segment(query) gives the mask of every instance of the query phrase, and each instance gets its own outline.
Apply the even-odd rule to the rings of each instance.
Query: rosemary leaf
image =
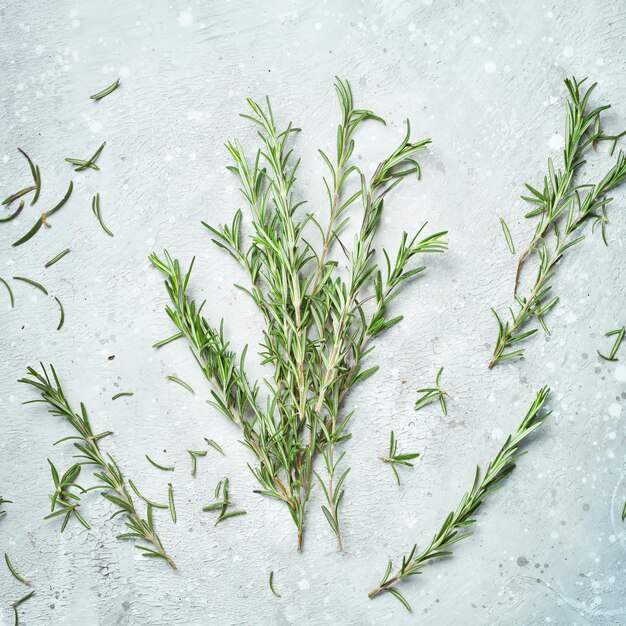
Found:
[[[151,347],[155,348],[159,348],[164,346],[175,340],[180,338],[184,336],[182,332],[179,332],[163,340],[157,342]]]
[[[117,89],[120,83],[119,77],[112,84],[100,91],[90,96],[90,99],[95,100],[99,100],[105,97]]]
[[[60,313],[60,317],[58,325],[56,331],[60,331],[64,323],[65,318],[64,309],[61,302],[58,298],[58,297],[54,296],[55,299],[59,307]]]
[[[109,236],[113,237],[113,234],[103,222],[102,220],[100,208],[100,198],[99,193],[96,193],[92,200],[92,211],[98,220],[98,221],[102,228]]]
[[[43,266],[46,268],[50,267],[53,265],[63,258],[66,255],[70,252],[70,248],[66,248],[51,259]]]
[[[418,410],[436,400],[438,401],[441,407],[443,414],[447,416],[447,406],[445,398],[450,397],[448,393],[440,387],[440,378],[444,368],[442,366],[437,373],[434,387],[417,389],[417,393],[421,394],[415,404],[415,410]]]
[[[171,483],[168,483],[168,501],[171,518],[174,524],[176,524],[177,518],[174,499],[173,488]]]
[[[20,214],[23,209],[25,205],[25,204],[24,200],[22,200],[19,205],[17,209],[11,214],[3,218],[0,218],[0,223],[8,222],[12,220]]]
[[[219,444],[212,439],[205,438],[206,443],[220,453],[220,454],[225,455],[224,451],[223,450]]]
[[[614,343],[608,356],[606,356],[598,351],[598,355],[603,359],[607,361],[619,361],[615,356],[623,340],[626,330],[626,326],[621,326],[623,327],[610,331],[605,334],[605,337],[616,336]]]
[[[157,463],[153,460],[146,454],[145,456],[148,461],[155,467],[158,469],[165,471],[172,471],[176,468],[173,466],[164,466]]]
[[[19,599],[13,602],[11,606],[14,612],[14,626],[19,626],[19,616],[17,608],[19,606],[30,598],[35,594],[35,590],[33,590],[28,593]]]
[[[75,167],[75,171],[81,171],[88,168],[92,168],[92,167],[104,148],[107,142],[103,142],[92,156],[88,159],[83,161]],[[74,163],[76,161],[82,161],[79,159],[66,159],[66,161]],[[97,167],[92,169],[98,169]]]
[[[178,384],[183,387],[191,393],[193,394],[195,393],[193,389],[189,384],[182,380],[174,376],[169,375],[165,377],[165,378]]]
[[[13,501],[5,499],[1,496],[0,497],[0,506],[7,503],[13,503]],[[1,517],[7,514],[7,511],[0,509],[0,517]]]
[[[41,177],[39,167],[35,165],[25,151],[18,147],[18,150],[26,159],[29,165],[32,177],[35,184],[35,193],[31,202],[31,206],[35,204],[39,197],[41,189]]]
[[[506,223],[503,218],[500,218],[501,227],[508,247],[511,253],[511,254],[515,254],[515,250],[513,241],[508,227]]]
[[[153,501],[145,497],[139,492],[137,488],[134,484],[130,478],[128,480],[129,485],[135,494],[142,500],[147,504],[148,504],[155,508],[164,509],[168,509],[170,505],[164,504],[160,504]]]
[[[197,458],[202,457],[207,455],[207,451],[202,451],[188,450],[188,452],[191,457],[191,473],[192,477],[196,478],[197,466]]]
[[[14,200],[18,199],[27,194],[35,190],[37,188],[34,186],[29,186],[7,197],[2,203],[3,206],[11,204]]]
[[[8,568],[11,574],[19,581],[26,585],[31,585],[30,581],[25,578],[18,573],[15,569],[11,562],[7,553],[5,553],[5,561]]]
[[[273,594],[274,595],[279,598],[281,597],[281,594],[279,593],[275,590],[273,582],[274,578],[274,571],[271,571],[269,575],[269,585],[270,589]]]
[[[15,280],[25,282],[34,286],[40,290],[46,295],[49,295],[47,289],[41,284],[35,281],[25,277],[15,276],[14,275],[13,280]]]
[[[134,395],[134,393],[132,392],[120,392],[112,396],[112,400],[115,400],[121,397],[129,397]]]
[[[0,282],[2,282],[5,286],[9,294],[10,300],[11,308],[14,308],[14,298],[13,293],[7,281],[4,279],[0,277]]]
[[[398,486],[401,484],[400,478],[395,465],[400,465],[408,467],[413,467],[413,465],[410,461],[419,457],[420,453],[406,453],[398,454],[397,449],[397,442],[393,429],[390,433],[390,442],[388,455],[379,457],[380,460],[389,464],[395,476]]]

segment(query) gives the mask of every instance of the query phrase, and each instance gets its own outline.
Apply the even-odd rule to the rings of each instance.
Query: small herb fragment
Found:
[[[75,171],[81,171],[88,168],[92,168],[95,162],[101,153],[107,142],[103,142],[93,155],[87,160],[75,159],[64,159],[68,162],[78,165],[75,167]],[[77,164],[78,161],[81,164]],[[100,169],[96,167],[95,169]]]
[[[0,277],[0,282],[2,282],[5,286],[9,294],[11,306],[11,308],[14,308],[14,298],[13,293],[7,281],[4,279]]]
[[[63,515],[65,516],[61,526],[60,531],[64,531],[72,515],[88,530],[90,526],[78,511],[80,496],[76,493],[71,491],[71,487],[76,487],[82,494],[87,491],[75,482],[81,470],[81,465],[77,463],[73,465],[60,477],[58,471],[50,459],[48,459],[55,488],[55,492],[49,496],[51,500],[51,513],[43,518],[46,519],[54,518]]]
[[[215,498],[218,498],[221,492],[222,496],[222,500],[206,506],[202,507],[203,511],[207,512],[220,509],[220,512],[216,520],[215,525],[226,519],[237,516],[245,515],[246,511],[242,509],[236,509],[228,512],[228,508],[232,503],[229,498],[229,492],[228,488],[230,479],[226,478],[219,482],[215,490]]]
[[[51,259],[44,265],[45,268],[49,268],[60,260],[66,255],[70,252],[70,248],[66,248]]]
[[[276,597],[280,598],[281,594],[276,591],[273,584],[274,573],[272,570],[269,575],[269,586],[271,591]]]
[[[380,456],[379,459],[384,462],[389,463],[394,473],[398,485],[401,485],[400,477],[395,466],[400,465],[409,467],[413,467],[413,464],[409,462],[419,457],[421,453],[411,453],[397,454],[397,442],[393,429],[390,433],[390,443],[388,456]]]
[[[174,376],[169,375],[165,378],[176,383],[180,385],[189,391],[190,393],[195,394],[194,390],[193,389],[189,384],[182,380]]]
[[[134,395],[134,393],[132,392],[120,392],[112,396],[112,400],[115,400],[121,397],[129,397]]]
[[[508,247],[511,253],[511,254],[515,254],[515,250],[513,241],[510,232],[506,223],[503,218],[500,218],[501,227]]]
[[[18,147],[18,151],[27,159],[33,180],[35,184],[35,193],[31,202],[31,206],[35,204],[39,198],[41,187],[41,177],[39,167],[35,165],[25,151]]]
[[[139,492],[137,488],[134,484],[131,479],[128,479],[129,485],[136,495],[147,504],[151,505],[154,508],[163,509],[167,509],[170,507],[166,504],[160,504],[145,497]]]
[[[191,468],[191,475],[195,478],[197,470],[197,457],[203,457],[207,455],[207,451],[202,451],[188,450],[187,452],[190,454],[192,463]]]
[[[225,454],[223,450],[219,444],[212,439],[205,438],[206,443],[217,451],[223,455],[225,455]]]
[[[35,590],[33,590],[21,598],[11,604],[14,611],[14,626],[19,626],[19,615],[17,609],[17,607],[27,600],[35,594]]]
[[[120,79],[118,77],[112,84],[100,91],[90,96],[90,99],[95,100],[99,100],[105,97],[117,89],[120,83]]]
[[[603,359],[607,361],[619,361],[615,356],[623,340],[626,330],[626,326],[621,326],[623,327],[607,332],[604,336],[608,337],[616,335],[615,341],[608,356],[606,356],[598,351],[598,355]]]
[[[439,401],[443,414],[447,416],[447,407],[445,397],[450,397],[448,393],[440,387],[439,381],[444,368],[442,366],[437,373],[434,387],[418,389],[417,392],[423,395],[415,402],[415,410],[418,410],[436,400]]]
[[[171,518],[174,524],[176,524],[177,518],[174,499],[173,488],[172,484],[168,482],[168,501]]]
[[[5,561],[9,570],[14,577],[19,581],[26,585],[31,585],[30,581],[25,578],[18,573],[15,569],[11,562],[7,553],[5,553]]]
[[[172,471],[176,468],[173,466],[164,466],[157,463],[153,460],[146,454],[145,455],[146,459],[155,467],[158,469],[165,471]]]
[[[0,223],[3,223],[8,222],[12,220],[20,214],[23,209],[25,205],[25,204],[24,200],[22,200],[19,205],[15,212],[3,218],[0,218]]]
[[[155,348],[159,348],[164,346],[184,336],[183,332],[179,332],[163,340],[157,342],[151,347]]]
[[[1,495],[0,498],[0,506],[6,503],[13,503],[13,501],[4,499]],[[0,517],[1,517],[7,514],[7,511],[0,509]]]
[[[19,281],[25,282],[34,286],[40,290],[46,295],[49,295],[47,290],[44,286],[37,282],[26,277],[14,276],[13,279]]]
[[[97,218],[99,223],[104,231],[110,236],[113,237],[114,235],[107,226],[103,223],[101,215],[100,204],[100,197],[98,192],[92,199],[92,211]]]
[[[15,200],[35,190],[37,188],[34,186],[29,186],[11,195],[2,202],[2,206],[11,204]]]
[[[64,323],[65,318],[63,306],[61,302],[58,297],[54,296],[54,298],[56,301],[59,307],[60,313],[60,317],[58,325],[56,331],[60,331]]]

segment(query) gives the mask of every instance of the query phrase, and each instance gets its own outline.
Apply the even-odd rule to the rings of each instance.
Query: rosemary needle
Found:
[[[5,279],[0,277],[0,282],[2,282],[5,286],[9,294],[11,306],[11,308],[14,308],[14,297],[11,289],[9,285]]]
[[[47,290],[44,286],[37,282],[28,278],[19,276],[14,276],[13,279],[19,281],[25,282],[34,286],[40,290],[46,295],[49,295]]]
[[[281,594],[276,591],[273,584],[274,573],[272,570],[269,575],[269,585],[270,589],[275,596],[279,598],[281,597]]]
[[[10,204],[15,200],[35,190],[37,188],[34,186],[29,186],[25,188],[6,198],[2,203],[3,206]]]
[[[23,200],[22,200],[19,205],[17,209],[11,214],[3,218],[0,218],[0,223],[8,222],[12,220],[20,214],[23,209],[25,205],[25,201]]]
[[[65,317],[64,313],[64,309],[62,304],[58,297],[54,296],[55,299],[59,307],[60,311],[60,317],[58,325],[56,330],[58,331],[61,330],[62,326],[63,326]]]
[[[136,495],[147,504],[148,504],[155,508],[164,509],[169,509],[168,505],[160,504],[148,499],[142,495],[134,484],[130,478],[128,480],[129,485]]]
[[[151,347],[155,348],[159,348],[164,346],[170,343],[171,342],[183,337],[184,335],[182,331],[180,332],[175,334],[170,337],[167,338],[157,342]]]
[[[97,171],[100,169],[98,165],[94,163],[90,163],[89,161],[83,159],[73,158],[65,158],[65,161],[69,163],[74,165],[88,167]]]
[[[607,361],[619,361],[615,356],[623,340],[626,331],[626,327],[622,325],[622,327],[608,332],[604,336],[608,337],[616,335],[616,338],[610,352],[608,356],[606,356],[598,351],[598,355],[603,359]]]
[[[223,450],[219,444],[212,439],[205,438],[206,443],[217,451],[223,455],[225,455],[224,451]]]
[[[103,223],[101,215],[100,206],[100,197],[98,192],[92,199],[92,211],[97,218],[99,223],[104,231],[110,236],[113,237],[114,235],[107,226]]]
[[[145,455],[146,459],[155,467],[158,469],[165,471],[172,471],[176,468],[173,466],[164,466],[157,463],[153,460],[146,454]]]
[[[17,608],[19,606],[35,594],[35,590],[33,590],[21,598],[11,604],[14,612],[14,626],[19,626],[19,616]]]
[[[115,400],[121,397],[125,397],[125,396],[129,397],[134,395],[134,393],[132,392],[120,392],[112,396],[112,400]]]
[[[117,89],[120,83],[120,79],[118,77],[112,84],[100,91],[90,96],[90,99],[95,100],[99,100],[105,97]]]
[[[207,455],[207,451],[202,451],[188,450],[189,455],[190,453],[192,463],[191,470],[191,475],[195,478],[197,470],[197,457],[203,457]]]
[[[174,499],[173,488],[171,483],[168,483],[168,498],[169,508],[172,520],[174,524],[176,524],[177,518]]]
[[[513,241],[508,227],[506,223],[503,218],[500,218],[501,227],[508,247],[511,254],[515,254],[515,249]]]
[[[193,394],[195,393],[193,389],[189,384],[182,380],[174,376],[169,375],[165,378],[176,383],[180,385],[186,389],[191,393]]]
[[[31,206],[35,204],[39,197],[41,189],[41,177],[39,167],[35,165],[25,151],[18,147],[18,150],[26,159],[29,165],[32,177],[35,184],[35,193],[31,202]]]
[[[83,162],[75,168],[75,171],[81,171],[88,168],[91,168],[101,153],[105,146],[107,142],[103,142],[93,155],[87,160]],[[71,160],[65,159],[70,162],[77,161],[73,159]]]
[[[70,252],[70,248],[66,248],[51,259],[44,265],[45,268],[49,268],[60,260],[66,255]]]
[[[11,562],[7,553],[5,553],[5,560],[8,568],[11,573],[15,578],[21,582],[26,585],[31,585],[30,581],[25,578],[18,573],[13,566]]]

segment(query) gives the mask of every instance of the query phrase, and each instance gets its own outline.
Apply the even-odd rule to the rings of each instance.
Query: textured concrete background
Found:
[[[602,333],[624,323],[626,195],[622,189],[611,206],[607,249],[595,235],[579,246],[558,269],[555,285],[562,298],[549,320],[554,335],[529,341],[526,361],[485,368],[496,332],[489,308],[508,305],[514,263],[503,241],[497,217],[504,216],[518,245],[530,238],[532,225],[523,219],[522,184],[541,180],[548,155],[560,156],[564,116],[564,77],[573,74],[598,80],[597,100],[614,102],[606,124],[619,130],[626,124],[626,13],[622,2],[426,2],[133,2],[115,10],[107,3],[61,3],[48,1],[4,2],[0,10],[2,67],[0,147],[2,194],[29,183],[28,167],[16,149],[22,146],[42,168],[43,190],[39,204],[0,230],[0,276],[24,275],[43,282],[65,304],[66,325],[57,333],[57,304],[26,284],[13,284],[17,304],[12,311],[0,288],[0,455],[1,495],[14,501],[0,524],[0,544],[38,591],[21,609],[22,624],[170,624],[625,624],[624,583],[626,536],[618,514],[626,496],[623,410],[626,382],[626,352],[615,365],[598,360],[595,348],[608,346]],[[170,334],[161,279],[148,263],[146,254],[165,247],[185,261],[198,256],[192,289],[213,321],[226,316],[226,330],[237,348],[260,340],[260,319],[250,302],[231,283],[243,280],[230,258],[213,247],[199,220],[226,222],[241,203],[222,143],[236,136],[253,146],[253,129],[237,116],[248,97],[271,95],[277,118],[302,126],[296,149],[303,159],[298,189],[321,218],[325,211],[318,147],[332,149],[338,114],[332,86],[335,73],[352,81],[358,106],[372,107],[389,121],[386,129],[371,122],[359,132],[356,158],[365,171],[401,139],[404,117],[411,117],[415,137],[432,136],[432,149],[422,157],[423,182],[409,181],[388,205],[382,242],[390,245],[428,219],[431,229],[450,229],[450,253],[426,259],[430,268],[395,303],[406,320],[379,340],[375,358],[382,370],[347,398],[346,410],[355,410],[346,461],[351,466],[343,512],[346,553],[338,554],[315,491],[308,513],[304,552],[295,554],[293,525],[284,507],[251,493],[256,485],[245,465],[252,460],[234,428],[204,402],[210,394],[183,342],[155,351],[150,344]],[[65,468],[71,463],[71,445],[51,445],[69,429],[37,405],[21,406],[33,394],[15,381],[37,360],[55,363],[71,400],[86,402],[97,429],[116,432],[102,444],[147,495],[163,501],[169,476],[148,465],[144,453],[177,465],[173,475],[179,519],[174,527],[165,510],[155,514],[162,539],[180,568],[177,573],[137,555],[130,544],[114,540],[121,520],[106,521],[111,508],[94,493],[83,504],[92,531],[72,523],[62,536],[55,521],[44,521],[51,484],[46,457]],[[390,595],[369,602],[365,593],[379,580],[389,557],[397,558],[416,541],[423,546],[468,486],[476,463],[487,463],[543,383],[551,386],[554,414],[531,443],[517,470],[480,512],[475,536],[458,545],[455,558],[433,565],[401,588],[416,611],[411,617]],[[214,527],[212,515],[199,512],[220,477],[230,476],[233,497],[249,514]],[[376,457],[385,451],[391,427],[404,448],[423,452],[414,469],[403,471],[401,489]],[[447,418],[434,406],[414,414],[415,388],[431,382],[441,364],[452,399]],[[16,249],[9,245],[65,192],[70,177],[75,185],[71,200],[32,241]],[[4,570],[0,574],[0,624],[13,623],[9,605],[24,589]],[[209,453],[192,479],[186,449],[203,447],[203,436],[218,440],[228,455]],[[88,156],[105,139],[99,172],[74,173],[63,158]],[[99,191],[103,217],[116,236],[109,239],[90,212],[90,198]],[[122,88],[98,104],[87,97],[120,75]],[[596,177],[610,165],[605,148],[589,169]],[[72,254],[45,271],[42,263],[68,245]],[[163,377],[176,374],[196,387],[195,397]],[[281,598],[271,595],[266,581],[272,569]],[[134,397],[110,401],[119,390],[134,391]]]

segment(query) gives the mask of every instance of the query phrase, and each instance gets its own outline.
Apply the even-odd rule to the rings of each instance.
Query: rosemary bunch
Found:
[[[610,136],[602,133],[600,116],[610,105],[599,106],[589,111],[589,100],[595,88],[596,82],[587,89],[582,88],[584,83],[573,78],[565,81],[569,96],[567,103],[567,115],[562,169],[556,168],[552,160],[548,159],[548,174],[544,179],[541,191],[526,183],[530,195],[521,197],[534,207],[524,217],[538,217],[533,237],[518,259],[514,281],[514,305],[509,310],[512,319],[505,321],[492,309],[497,321],[498,334],[489,368],[506,359],[522,356],[525,350],[516,345],[537,332],[537,328],[526,330],[526,326],[534,317],[546,333],[550,335],[544,316],[557,304],[559,297],[554,295],[551,283],[555,268],[567,250],[582,241],[586,236],[579,234],[582,226],[590,219],[594,219],[594,227],[600,223],[601,238],[605,241],[606,206],[613,200],[607,194],[626,179],[626,156],[620,151],[613,165],[596,184],[576,182],[576,175],[585,161],[585,154],[601,140],[613,140],[612,155],[617,140],[622,134]],[[518,287],[521,270],[530,258],[536,258],[536,275],[528,293],[525,297],[518,294]]]
[[[417,543],[413,546],[409,553],[403,557],[400,568],[392,575],[393,564],[390,560],[380,584],[367,595],[372,598],[384,591],[391,593],[411,612],[410,605],[395,586],[399,581],[414,575],[421,574],[423,568],[434,559],[453,555],[451,546],[473,533],[466,530],[476,522],[472,517],[482,503],[486,496],[499,487],[501,482],[515,467],[515,461],[525,453],[517,451],[522,441],[538,428],[550,413],[540,413],[541,408],[549,394],[549,388],[543,387],[537,394],[535,399],[514,435],[507,438],[497,455],[489,464],[484,475],[480,477],[480,469],[477,465],[473,483],[471,489],[465,493],[455,511],[449,513],[444,522],[427,547],[417,554]]]
[[[97,470],[93,474],[101,483],[88,489],[80,489],[84,492],[95,489],[101,490],[101,495],[118,507],[111,517],[123,515],[129,531],[118,535],[117,538],[131,538],[145,541],[152,546],[136,545],[137,549],[141,550],[144,556],[162,558],[175,570],[175,564],[167,554],[154,528],[151,504],[147,504],[146,518],[142,518],[126,488],[126,482],[120,469],[111,455],[105,456],[100,447],[99,441],[113,432],[109,431],[94,434],[85,406],[81,403],[81,410],[78,414],[72,409],[63,391],[54,367],[50,365],[52,380],[42,363],[42,374],[28,366],[28,376],[18,381],[30,385],[41,392],[41,399],[28,401],[27,403],[48,403],[50,413],[63,418],[76,430],[78,436],[69,436],[59,441],[74,440],[74,446],[81,453],[75,456],[81,460],[60,479],[56,471],[52,465],[54,479],[57,490],[52,499],[52,505],[61,504],[58,514],[66,514],[64,526],[71,512],[78,513],[66,499],[75,495],[67,490],[78,475],[80,466],[91,465]]]
[[[179,332],[156,345],[160,346],[184,335],[207,379],[212,383],[213,405],[242,429],[245,442],[257,458],[258,466],[252,469],[264,495],[286,503],[298,531],[297,546],[301,547],[305,508],[316,476],[327,500],[323,510],[340,546],[339,511],[348,469],[339,468],[344,454],[336,456],[335,447],[350,436],[346,427],[352,414],[342,415],[341,404],[350,388],[376,371],[377,366],[362,367],[373,347],[370,343],[375,336],[399,322],[403,316],[389,317],[386,310],[405,282],[426,268],[409,266],[417,254],[446,250],[445,231],[423,237],[421,227],[413,237],[404,232],[394,257],[383,249],[384,265],[380,268],[374,256],[374,238],[380,226],[386,196],[409,175],[421,175],[415,156],[430,143],[430,139],[410,142],[410,125],[399,147],[382,160],[369,180],[351,161],[355,146],[354,135],[364,120],[383,121],[371,111],[355,108],[349,83],[338,79],[335,85],[341,112],[334,158],[319,150],[329,172],[324,180],[329,206],[328,223],[323,227],[311,213],[302,215],[294,188],[299,161],[292,158],[291,139],[299,131],[291,124],[278,130],[268,99],[265,108],[248,99],[251,112],[242,116],[256,125],[262,145],[250,160],[237,140],[226,145],[233,162],[229,169],[239,178],[242,193],[252,220],[252,231],[245,240],[242,235],[242,210],[237,210],[231,224],[215,227],[204,223],[216,245],[226,250],[248,275],[250,286],[242,289],[252,298],[264,318],[265,330],[259,353],[263,363],[273,367],[273,379],[264,381],[268,390],[267,402],[260,402],[258,382],[250,382],[245,371],[245,349],[239,357],[229,348],[222,325],[214,326],[201,314],[203,305],[197,305],[187,294],[192,266],[184,273],[178,261],[165,252],[162,259],[153,253],[149,259],[164,274],[171,303],[166,310]],[[361,210],[361,222],[350,248],[339,236],[350,219],[349,208],[358,204]],[[336,241],[345,257],[345,274],[340,269],[338,261],[327,258]],[[312,469],[315,456],[321,455],[326,469],[325,479]],[[307,240],[309,230],[318,230],[322,241],[317,248]]]

